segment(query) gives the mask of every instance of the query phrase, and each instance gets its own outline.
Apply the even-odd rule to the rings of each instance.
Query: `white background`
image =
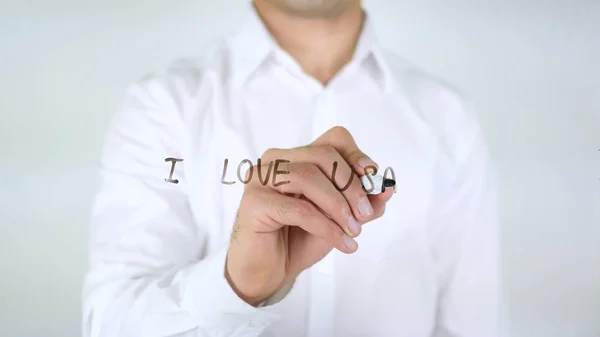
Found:
[[[432,1],[375,0],[365,2],[383,44],[462,89],[478,106],[500,177],[505,279],[509,297],[512,335],[520,337],[600,337],[600,134],[600,5],[598,1],[513,0],[509,1]],[[170,59],[195,53],[206,43],[234,27],[247,7],[247,0],[77,1],[1,1],[0,6],[0,291],[0,337],[42,336],[63,337],[80,336],[80,289],[86,265],[86,243],[89,209],[96,183],[95,168],[107,123],[127,85],[137,78],[166,64]]]

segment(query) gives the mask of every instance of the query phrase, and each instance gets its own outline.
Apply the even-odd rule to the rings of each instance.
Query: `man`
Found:
[[[84,335],[93,337],[170,336],[324,336],[489,337],[500,336],[500,277],[498,217],[488,154],[475,115],[454,91],[376,45],[369,21],[358,0],[255,0],[246,20],[237,31],[198,59],[176,62],[165,71],[132,85],[108,131],[101,163],[101,186],[94,207],[91,231],[91,265],[84,288]],[[354,175],[373,174],[394,173],[397,188],[369,196]]]

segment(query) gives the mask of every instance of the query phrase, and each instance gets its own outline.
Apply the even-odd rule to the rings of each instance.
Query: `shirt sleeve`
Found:
[[[440,287],[437,326],[433,337],[508,337],[501,277],[501,268],[499,218],[495,177],[487,147],[478,122],[470,109],[466,108],[466,117],[456,119],[452,127],[457,140],[450,146],[452,154],[445,158],[440,159],[438,177],[442,177],[437,186],[437,200],[431,213],[435,215],[431,224],[433,245],[433,250],[439,270]]]
[[[83,298],[83,333],[85,337],[177,336],[181,337],[220,336],[256,336],[267,326],[279,318],[276,314],[251,306],[239,298],[231,288],[224,276],[227,246],[212,254],[205,254],[207,243],[206,224],[194,220],[189,203],[185,170],[185,159],[175,165],[173,178],[178,180],[177,184],[166,182],[172,165],[164,159],[168,157],[184,158],[186,131],[177,104],[184,104],[168,92],[168,83],[150,79],[131,86],[120,108],[113,118],[105,140],[100,165],[100,186],[93,206],[90,231],[90,265],[84,281]],[[180,86],[173,84],[171,91]]]

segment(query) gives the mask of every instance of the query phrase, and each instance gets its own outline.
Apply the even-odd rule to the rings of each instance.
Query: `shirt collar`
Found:
[[[277,43],[271,35],[257,13],[255,8],[252,6],[238,28],[230,38],[229,45],[231,56],[233,81],[236,86],[242,86],[246,81],[258,68],[261,64],[275,52],[281,50]],[[364,66],[372,78],[382,84],[385,83],[384,61],[379,50],[375,33],[370,19],[367,13],[352,62]]]

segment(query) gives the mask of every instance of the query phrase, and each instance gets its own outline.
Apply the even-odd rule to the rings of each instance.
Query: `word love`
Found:
[[[265,172],[260,158],[258,158],[256,167],[253,165],[251,160],[247,159],[242,160],[238,165],[237,170],[237,177],[240,182],[244,184],[248,184],[252,180],[255,167],[260,184],[261,183],[264,187],[269,181],[270,176],[272,172],[272,185],[275,187],[290,183],[290,181],[283,178],[279,182],[277,181],[278,175],[285,175],[291,173],[288,171],[279,169],[279,165],[290,163],[289,160],[278,159],[270,162]],[[349,188],[353,180],[355,174],[353,171],[348,181],[343,187],[339,186],[335,178],[338,166],[338,162],[334,160],[332,168],[331,180],[338,191],[343,192]],[[363,186],[363,190],[368,193],[374,191],[375,185],[371,177],[377,173],[377,167],[370,165],[363,169],[363,175],[366,176],[370,183],[370,188],[368,189]],[[226,157],[224,161],[221,183],[227,185],[235,184],[235,181],[225,181],[229,161]],[[395,180],[395,174],[392,168],[388,167],[385,171],[384,176],[384,180],[386,179],[388,174],[391,174],[391,178]],[[248,166],[246,175],[246,179],[242,177],[243,168],[246,164]],[[368,172],[373,172],[370,174],[366,173]]]

